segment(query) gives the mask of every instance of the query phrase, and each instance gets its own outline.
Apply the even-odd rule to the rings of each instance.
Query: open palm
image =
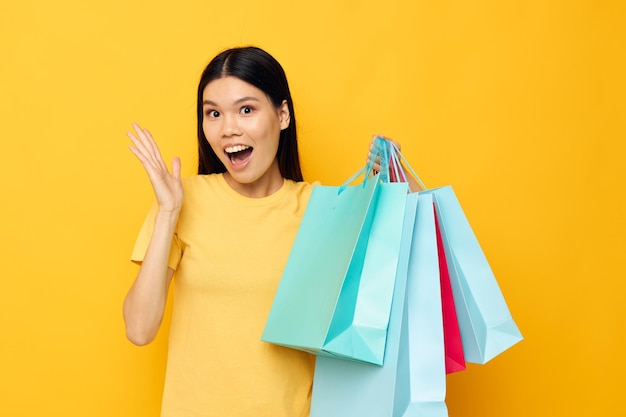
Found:
[[[140,127],[139,125],[133,123],[134,132],[127,132],[128,136],[133,143],[133,145],[129,147],[132,152],[141,162],[148,175],[155,193],[158,204],[161,211],[169,211],[173,212],[179,210],[183,201],[183,193],[180,174],[181,170],[181,163],[179,158],[175,157],[172,162],[172,172],[169,171],[162,158],[161,154],[157,145],[149,131]]]

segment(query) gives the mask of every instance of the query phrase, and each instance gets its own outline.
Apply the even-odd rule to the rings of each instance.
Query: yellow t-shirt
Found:
[[[173,281],[173,313],[169,339],[168,359],[161,415],[167,417],[307,417],[309,412],[315,357],[306,353],[265,343],[260,340],[280,278],[312,190],[312,185],[302,182],[285,181],[281,189],[268,197],[256,199],[244,197],[230,188],[221,174],[195,176],[183,179],[184,201],[180,214],[168,264],[176,271]],[[140,262],[145,254],[152,232],[156,207],[152,208],[142,228],[133,251],[132,260]]]

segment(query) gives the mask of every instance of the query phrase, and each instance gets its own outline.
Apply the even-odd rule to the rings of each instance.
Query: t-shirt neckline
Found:
[[[244,196],[232,188],[226,181],[223,173],[217,174],[217,181],[221,188],[231,197],[245,204],[255,206],[268,205],[280,200],[286,192],[288,186],[289,180],[283,178],[283,183],[280,188],[270,195],[268,196],[256,198]]]

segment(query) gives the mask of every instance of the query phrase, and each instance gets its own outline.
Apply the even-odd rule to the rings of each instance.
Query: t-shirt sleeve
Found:
[[[158,206],[155,202],[150,209],[138,234],[131,256],[131,261],[138,264],[142,263],[153,233],[156,215],[158,210]],[[182,255],[182,249],[177,235],[175,232],[173,239],[168,260],[168,266],[176,271]]]

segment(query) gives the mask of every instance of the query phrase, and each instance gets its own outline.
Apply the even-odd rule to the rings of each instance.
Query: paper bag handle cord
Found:
[[[380,179],[384,182],[389,182],[389,161],[388,150],[386,146],[379,146],[382,144],[378,141],[382,139],[377,136],[373,144],[375,145],[373,153],[374,153],[374,158],[369,158],[365,168],[366,173],[368,174],[373,172],[373,167],[376,157],[380,157]]]
[[[382,146],[378,154],[379,158],[380,172],[380,180],[383,182],[389,182],[390,159],[389,155],[389,151],[386,146]]]
[[[362,183],[362,187],[365,188],[368,180],[374,177],[373,172],[373,160],[368,158],[368,162],[364,166],[346,180],[338,189],[338,194],[340,194],[354,181],[360,176],[364,174],[364,178]],[[381,180],[383,182],[389,182],[389,161],[388,150],[386,146],[380,146],[375,141],[374,160],[376,156],[380,157],[380,164],[381,168],[377,180]]]
[[[404,171],[402,168],[400,161],[399,162],[397,154],[395,151],[390,153],[390,166],[391,164],[390,170],[393,169],[393,173],[395,174],[395,180],[398,181],[403,182],[407,182],[407,179]]]
[[[382,142],[383,146],[381,147],[385,148],[388,146],[392,148],[394,152],[392,152],[392,158],[397,158],[399,154],[402,161],[409,170],[410,172],[417,181],[424,191],[428,189],[403,155],[395,144],[395,143],[386,140],[376,136],[377,141],[380,145]],[[404,171],[401,168],[400,171]],[[404,177],[404,172],[403,175]]]
[[[338,189],[338,194],[340,194],[354,181],[360,176],[364,175],[362,186],[365,188],[367,181],[375,175],[372,174],[375,157],[380,157],[380,172],[377,179],[383,182],[390,182],[390,170],[392,167],[401,178],[401,182],[407,182],[406,175],[398,157],[399,156],[423,190],[427,190],[427,188],[403,155],[394,143],[377,136],[375,142],[374,159],[368,159],[367,164],[361,168],[347,179]]]
[[[363,185],[364,187],[366,183],[368,178],[367,172],[367,166],[363,166],[365,167],[360,168],[357,172],[352,175],[340,186],[338,190],[338,194],[339,194],[345,190],[349,185],[351,183],[355,180],[360,176],[365,173],[365,176],[363,181]]]

